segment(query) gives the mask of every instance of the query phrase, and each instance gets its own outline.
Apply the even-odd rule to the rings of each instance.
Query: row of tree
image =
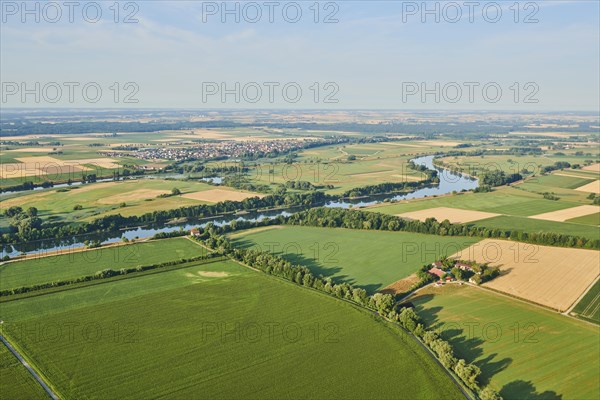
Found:
[[[509,229],[490,228],[457,224],[453,224],[446,220],[440,222],[433,218],[429,218],[424,221],[403,219],[396,216],[358,210],[350,210],[335,208],[321,207],[295,213],[286,219],[287,224],[324,227],[337,227],[355,229],[402,231],[447,236],[458,236],[507,239],[536,244],[556,246],[600,249],[600,239],[591,239],[552,232],[525,232]]]

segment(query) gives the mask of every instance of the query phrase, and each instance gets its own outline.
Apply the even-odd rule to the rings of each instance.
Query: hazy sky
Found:
[[[2,107],[89,107],[280,108],[488,109],[493,110],[599,110],[600,32],[599,1],[469,2],[427,2],[428,15],[422,2],[367,1],[307,2],[245,2],[151,1],[121,2],[116,9],[112,1],[77,2],[71,7],[62,2],[29,2],[25,11],[21,2],[2,1],[1,54]]]

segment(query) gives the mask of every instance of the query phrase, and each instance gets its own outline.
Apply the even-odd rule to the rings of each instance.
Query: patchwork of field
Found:
[[[490,218],[500,215],[499,214],[453,208],[443,207],[437,207],[428,209],[399,214],[396,215],[403,218],[425,221],[428,218],[434,218],[439,221],[449,220],[452,223],[465,223]]]
[[[401,393],[411,393],[411,398],[461,399],[461,393],[434,361],[413,339],[403,335],[398,328],[376,320],[370,313],[325,295],[252,271],[231,262],[220,262],[195,267],[25,299],[3,304],[4,331],[20,348],[31,363],[41,370],[61,397],[78,398],[193,398],[199,396],[218,399],[245,398],[275,399],[312,397],[317,393],[325,398],[389,398]],[[37,335],[34,326],[44,332],[48,325],[59,328],[75,327],[72,336]],[[199,270],[218,273],[218,277],[197,278]]]
[[[22,261],[10,262],[0,266],[0,290],[77,278],[93,274],[106,269],[118,270],[122,268],[129,268],[200,256],[206,252],[201,246],[185,238],[173,238],[96,249],[83,251],[74,250],[66,254],[60,255],[27,259]]]
[[[238,247],[259,249],[277,254],[296,264],[304,265],[317,275],[330,276],[335,282],[346,282],[363,288],[371,294],[391,284],[416,272],[419,267],[437,260],[440,256],[452,254],[478,241],[474,238],[448,237],[400,232],[391,232],[293,226],[283,226],[279,229],[251,230],[239,232],[232,236],[233,244]]]
[[[97,168],[104,169],[114,169],[119,167],[115,160],[108,158],[96,158],[72,160],[66,160],[48,156],[34,156],[28,157],[16,158],[17,163],[4,163],[0,164],[0,179],[10,179],[33,176],[39,176],[69,174],[73,175],[78,172],[93,171]]]
[[[600,324],[600,280],[597,280],[595,283],[571,311],[571,315],[577,316],[579,318],[590,321]]]
[[[3,343],[0,343],[0,379],[2,383],[0,386],[0,399],[13,400],[29,400],[45,399],[49,398],[42,388],[21,363],[8,349]]]
[[[593,214],[597,214],[600,210],[600,206],[588,205],[579,206],[571,208],[532,216],[530,218],[561,222],[588,215]]]
[[[576,249],[542,246],[509,241],[486,239],[451,256],[460,259],[466,259],[499,267],[501,272],[500,276],[484,284],[486,287],[560,311],[566,311],[594,281],[600,274],[600,251],[594,250]]]
[[[258,194],[224,189],[218,189],[208,184],[195,181],[177,181],[157,179],[139,179],[114,182],[101,182],[58,189],[49,189],[41,191],[29,191],[10,196],[0,198],[0,206],[4,207],[19,206],[25,209],[29,207],[36,207],[41,217],[49,217],[66,220],[87,220],[106,215],[119,213],[124,216],[139,215],[149,212],[220,201],[242,199],[249,197],[263,196]],[[177,188],[182,192],[182,196],[157,197],[163,194],[169,194],[173,188]],[[82,205],[82,210],[74,210],[75,205]],[[121,203],[125,203],[126,207],[120,207]]]
[[[600,397],[600,360],[598,356],[600,352],[599,327],[479,288],[446,284],[443,288],[426,288],[410,299],[416,305],[418,313],[425,318],[429,326],[441,332],[443,337],[451,343],[457,356],[478,365],[482,371],[482,383],[491,385],[505,400],[540,399],[595,399]]]
[[[265,196],[264,195],[248,192],[244,192],[232,190],[220,189],[212,189],[193,193],[183,194],[182,197],[190,199],[213,203],[225,201],[241,201],[253,197],[257,197],[261,198]]]

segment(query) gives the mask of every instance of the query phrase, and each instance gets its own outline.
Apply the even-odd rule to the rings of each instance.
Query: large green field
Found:
[[[74,251],[64,255],[34,258],[26,260],[6,263],[0,266],[0,290],[77,278],[93,274],[106,269],[116,270],[160,263],[168,261],[195,257],[203,254],[207,251],[195,243],[184,238],[175,238],[125,245],[102,248],[86,251]]]
[[[419,267],[437,260],[441,255],[450,255],[478,241],[473,238],[447,237],[401,232],[392,232],[292,226],[279,226],[245,231],[232,235],[234,245],[244,248],[254,247],[280,255],[294,263],[306,266],[317,275],[330,276],[337,282],[345,282],[365,288],[370,293],[377,291],[394,282],[415,273]]]
[[[592,321],[596,323],[600,324],[600,279],[594,285],[579,302],[573,309],[571,313],[576,316],[583,319]]]
[[[464,286],[447,285],[443,288],[428,288],[410,300],[416,305],[419,313],[430,326],[441,331],[443,337],[453,345],[458,356],[474,363],[481,368],[484,383],[488,382],[506,399],[597,399],[600,395],[600,358],[599,327],[519,301],[481,289]]]
[[[0,400],[23,400],[46,399],[49,398],[42,388],[25,368],[9,350],[4,344],[0,343]]]
[[[247,269],[231,262],[219,262],[80,289],[15,301],[2,305],[3,329],[63,398],[257,398],[395,398],[410,393],[411,398],[459,399],[462,395],[431,357],[411,338],[404,335],[395,327],[380,321],[371,314],[348,303]],[[71,334],[63,334],[71,326]]]

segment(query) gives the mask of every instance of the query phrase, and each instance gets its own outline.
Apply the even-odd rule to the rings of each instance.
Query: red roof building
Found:
[[[436,276],[441,279],[445,273],[444,271],[436,267],[432,267],[428,272],[433,275]]]

